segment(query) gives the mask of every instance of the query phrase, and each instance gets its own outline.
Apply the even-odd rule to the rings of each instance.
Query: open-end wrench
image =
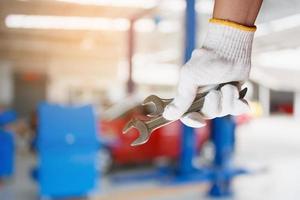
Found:
[[[131,128],[136,128],[139,132],[139,136],[136,140],[131,143],[131,146],[135,146],[140,145],[146,143],[149,139],[151,135],[151,133],[155,130],[172,122],[174,122],[172,120],[168,120],[166,119],[161,115],[158,116],[153,118],[147,121],[143,121],[138,119],[134,119],[128,122],[124,128],[123,131],[124,134],[128,133]],[[185,114],[184,115],[188,114],[188,113],[200,111],[202,107],[205,99],[205,94],[200,98],[196,99]],[[239,96],[240,99],[243,99],[246,94],[248,88],[244,88],[244,89],[240,91]]]
[[[128,122],[124,128],[123,131],[124,134],[128,132],[131,128],[135,128],[139,131],[140,135],[139,136],[131,145],[131,146],[135,146],[140,145],[146,143],[149,139],[151,134],[154,130],[159,128],[172,122],[174,121],[170,120],[172,121],[166,119],[161,115],[158,116],[153,118],[148,121],[143,121],[138,119],[134,119]],[[197,100],[193,102],[193,103],[186,113],[194,112],[200,110],[203,105],[204,101],[204,98],[201,98]]]
[[[146,111],[145,115],[146,115],[149,117],[156,117],[164,112],[165,107],[171,102],[174,100],[172,99],[164,99],[159,97],[155,95],[151,95],[144,99],[144,100],[142,104],[143,108],[144,106]],[[220,84],[220,85],[216,87],[216,89],[220,88],[223,86],[227,84],[231,84],[237,86],[240,90],[240,84],[237,82],[230,82],[228,83]],[[201,98],[207,94],[205,93],[198,93],[196,96],[194,101],[198,100],[197,99]],[[242,95],[245,96],[246,93]],[[244,92],[246,92],[245,90]]]
[[[159,97],[155,95],[151,95],[144,99],[142,106],[149,108],[147,109],[149,112],[145,114],[149,117],[155,117],[162,114],[163,113],[166,106],[174,100],[172,99],[164,99]],[[204,93],[200,93],[196,96],[195,100],[196,100],[204,96],[206,94]]]

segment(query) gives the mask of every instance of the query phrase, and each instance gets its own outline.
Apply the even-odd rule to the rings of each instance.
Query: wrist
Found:
[[[228,20],[213,18],[212,17],[209,21],[209,23],[217,24],[225,26],[230,27],[241,30],[242,31],[255,32],[256,30],[256,26],[248,26],[241,24],[239,24],[239,23]]]
[[[210,50],[217,54],[219,56],[227,60],[237,63],[246,64],[250,64],[251,60],[251,55],[253,39],[256,28],[255,26],[250,27],[238,24],[234,22],[218,19],[211,19],[209,22],[209,26],[206,38],[203,45],[203,48]]]

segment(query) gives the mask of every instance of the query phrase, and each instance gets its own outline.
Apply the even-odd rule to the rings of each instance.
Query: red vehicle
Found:
[[[115,164],[119,165],[128,164],[134,164],[141,163],[150,162],[158,158],[166,158],[169,160],[174,160],[178,159],[180,153],[181,145],[181,131],[182,127],[181,123],[177,121],[154,131],[149,141],[145,144],[139,146],[133,147],[129,145],[137,138],[138,134],[137,130],[133,129],[127,134],[122,134],[122,130],[126,123],[134,116],[139,116],[140,114],[134,111],[130,111],[125,114],[121,117],[110,121],[103,120],[100,122],[101,128],[101,138],[109,138],[109,142],[107,146],[112,160]],[[203,143],[208,140],[209,136],[209,125],[195,131],[196,137],[196,147],[199,152]]]

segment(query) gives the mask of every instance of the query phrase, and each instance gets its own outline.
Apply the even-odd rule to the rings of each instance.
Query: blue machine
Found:
[[[182,146],[181,153],[181,157],[179,165],[179,173],[183,176],[189,176],[191,172],[193,174],[194,170],[192,163],[192,159],[194,158],[196,151],[195,146],[196,148],[194,129],[190,127],[186,126],[183,126],[182,137],[181,142],[182,140],[181,148]],[[196,43],[196,34],[197,30],[196,25],[196,19],[195,0],[186,0],[186,6],[185,29],[186,30],[185,37],[185,42],[184,63],[185,63],[189,60],[195,47]]]
[[[95,115],[91,106],[73,107],[61,106],[44,103],[39,106],[38,115],[39,119],[37,143],[39,163],[37,174],[40,190],[40,195],[50,197],[73,197],[84,196],[95,187],[98,179],[97,164],[97,153],[99,149],[99,142],[97,136],[97,128]]]
[[[232,191],[231,190],[231,181],[234,176],[242,174],[247,173],[247,171],[243,169],[237,168],[232,165],[232,156],[234,152],[235,142],[235,136],[236,122],[232,116],[225,116],[227,117],[217,118],[212,121],[212,130],[211,134],[213,145],[214,143],[215,151],[214,160],[212,168],[212,175],[211,179],[212,183],[211,188],[208,195],[215,197],[222,197],[231,195]]]
[[[17,115],[15,111],[11,110],[4,110],[6,111],[1,111],[0,114],[0,126],[5,126],[5,125],[15,121],[17,119]]]
[[[12,110],[5,110],[0,112],[0,178],[6,178],[12,176],[14,171],[15,155],[15,149],[14,134],[10,132],[4,130],[4,126],[15,121],[17,118],[16,112]]]
[[[6,178],[12,176],[14,171],[15,150],[14,142],[14,138],[13,134],[0,129],[0,178]]]

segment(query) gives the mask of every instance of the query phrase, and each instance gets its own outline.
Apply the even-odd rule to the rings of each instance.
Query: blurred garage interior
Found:
[[[236,117],[229,116],[215,120],[207,121],[207,126],[194,130],[184,127],[178,121],[156,130],[146,144],[136,147],[129,146],[137,136],[137,132],[123,136],[122,129],[132,116],[141,116],[144,111],[140,104],[144,98],[152,94],[171,99],[175,95],[180,67],[184,62],[189,44],[190,31],[195,30],[195,48],[202,45],[214,4],[213,0],[0,0],[0,200],[64,199],[121,200],[168,200],[209,199],[217,197],[240,200],[255,199],[299,199],[300,175],[300,77],[300,0],[265,0],[256,23],[257,27],[252,56],[252,68],[250,79],[245,85],[248,89],[247,98],[252,112]],[[186,22],[192,15],[189,5],[196,11],[196,23],[188,26]]]

